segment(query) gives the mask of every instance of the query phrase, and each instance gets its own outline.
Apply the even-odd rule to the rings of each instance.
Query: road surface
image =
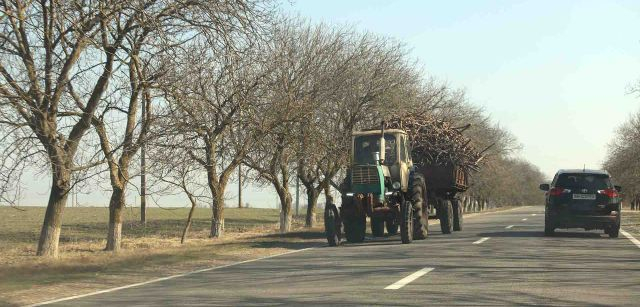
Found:
[[[399,237],[373,239],[363,244],[352,244],[335,247],[318,247],[284,255],[191,274],[118,290],[53,303],[51,306],[107,306],[116,305],[139,306],[200,306],[221,305],[225,306],[316,305],[382,305],[386,306],[467,305],[636,305],[640,304],[640,247],[622,235],[617,239],[610,239],[600,231],[560,230],[555,237],[543,237],[544,207],[524,207],[513,210],[480,214],[466,218],[463,231],[448,235],[441,234],[438,225],[429,225],[429,239],[406,245],[399,244]]]

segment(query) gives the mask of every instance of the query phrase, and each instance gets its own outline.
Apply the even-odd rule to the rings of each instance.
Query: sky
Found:
[[[331,25],[346,26],[403,41],[425,71],[425,77],[434,77],[456,87],[466,89],[470,101],[484,108],[493,119],[516,136],[522,146],[519,156],[535,164],[550,178],[559,168],[600,168],[607,152],[607,144],[613,139],[616,128],[632,114],[640,109],[640,96],[628,93],[629,87],[640,80],[640,37],[637,32],[640,25],[640,1],[431,1],[325,0],[321,1],[300,0],[281,3],[281,9],[287,13]],[[27,186],[22,205],[45,205],[48,197],[49,177],[36,176]],[[243,199],[256,207],[277,207],[278,200],[271,188],[250,186],[243,191]],[[90,194],[82,194],[77,197],[81,205],[108,206],[109,191],[97,189]],[[179,197],[161,199],[158,204],[162,206],[180,206],[187,202]],[[230,183],[228,204],[236,203],[237,183]],[[128,203],[138,205],[137,191],[129,191]]]
[[[640,25],[640,1],[380,1],[374,0],[344,1],[332,0],[324,1],[300,0],[284,6],[293,14],[308,18],[313,22],[352,26],[360,30],[394,38],[405,43],[424,68],[427,74],[447,82],[452,86],[466,89],[471,102],[481,106],[501,125],[513,133],[522,145],[519,155],[536,165],[550,178],[559,168],[600,168],[607,152],[607,144],[613,139],[616,128],[634,112],[640,109],[640,97],[629,93],[629,87],[640,79],[640,36],[637,31]]]

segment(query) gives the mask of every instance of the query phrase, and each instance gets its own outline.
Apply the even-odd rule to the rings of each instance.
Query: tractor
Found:
[[[347,241],[353,243],[364,241],[366,230],[366,218],[370,217],[371,232],[376,237],[384,236],[385,227],[388,234],[393,235],[399,231],[402,243],[407,244],[427,237],[428,209],[425,199],[427,191],[424,176],[416,171],[411,158],[410,143],[406,131],[399,129],[384,129],[384,122],[381,129],[369,130],[354,132],[352,136],[350,166],[347,171],[347,175],[340,188],[342,204],[339,210],[333,203],[328,203],[325,208],[325,231],[330,246],[339,245],[342,235],[342,227]]]

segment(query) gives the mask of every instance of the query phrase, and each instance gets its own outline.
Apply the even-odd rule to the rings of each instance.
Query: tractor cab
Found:
[[[408,187],[409,170],[412,166],[408,137],[405,131],[398,129],[392,129],[388,130],[374,130],[353,132],[351,171],[351,188],[353,193],[373,194],[382,201],[386,192],[399,191],[406,192]]]

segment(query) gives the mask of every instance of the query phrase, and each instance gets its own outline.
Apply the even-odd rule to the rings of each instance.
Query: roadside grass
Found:
[[[213,240],[208,238],[211,210],[204,208],[196,210],[191,232],[185,244],[180,244],[180,238],[188,212],[188,208],[170,209],[150,208],[147,213],[147,225],[140,225],[138,208],[127,209],[123,226],[123,250],[116,254],[103,251],[108,217],[108,208],[65,208],[60,246],[60,255],[58,259],[44,259],[35,255],[37,241],[45,208],[24,207],[17,209],[0,206],[0,305],[21,305],[134,283],[196,269],[252,259],[321,244],[324,240],[321,227],[302,229],[303,218],[294,220],[294,232],[284,235],[277,235],[278,209],[225,208],[225,235],[223,239]]]
[[[622,223],[621,227],[626,231],[631,234],[636,238],[640,239],[640,211],[634,211],[627,209],[628,210],[623,209],[622,214]]]

